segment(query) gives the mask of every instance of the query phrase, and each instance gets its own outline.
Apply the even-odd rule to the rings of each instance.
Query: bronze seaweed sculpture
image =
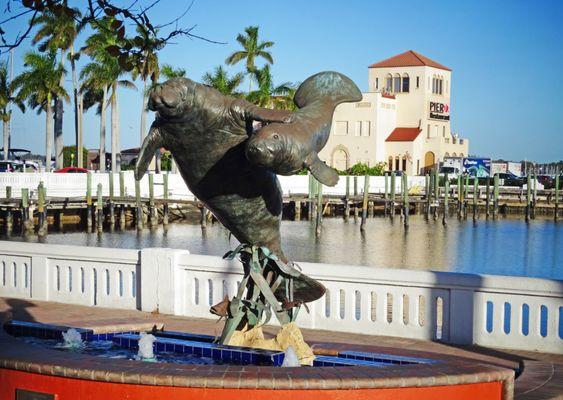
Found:
[[[290,174],[304,167],[308,168],[324,184],[335,185],[338,177],[334,171],[319,160],[317,155],[328,139],[333,111],[337,104],[361,100],[361,92],[350,79],[336,72],[324,72],[308,78],[296,91],[295,102],[300,109],[295,112],[260,108],[244,100],[225,96],[214,89],[185,78],[174,78],[158,86],[151,91],[148,107],[157,113],[154,121],[140,151],[135,171],[136,180],[142,177],[157,149],[164,147],[171,151],[181,174],[190,190],[243,245],[226,255],[233,257],[239,255],[245,270],[245,279],[242,288],[232,301],[226,300],[212,310],[228,317],[221,338],[221,343],[229,343],[235,329],[260,324],[264,313],[274,312],[282,326],[295,320],[300,305],[320,298],[325,290],[321,284],[296,270],[283,253],[280,237],[280,226],[282,210],[282,195],[276,173]],[[252,131],[254,121],[260,121],[264,126],[256,132]]]

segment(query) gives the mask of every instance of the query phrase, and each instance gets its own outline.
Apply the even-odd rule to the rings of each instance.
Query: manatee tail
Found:
[[[300,108],[322,97],[331,97],[335,106],[341,103],[348,102],[356,102],[362,100],[362,95],[359,89],[351,79],[341,73],[330,71],[318,73],[306,79],[299,87],[295,94],[294,99],[295,104]]]
[[[162,137],[160,131],[156,125],[156,123],[153,123],[150,129],[148,134],[145,138],[139,153],[135,167],[134,175],[136,180],[140,180],[144,175],[151,161],[154,156],[156,151],[163,145]]]

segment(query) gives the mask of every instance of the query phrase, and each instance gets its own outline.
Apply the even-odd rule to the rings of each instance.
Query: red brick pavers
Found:
[[[546,368],[551,365],[554,372],[550,379],[532,372],[539,364],[525,364],[523,377],[530,377],[522,385],[516,379],[515,398],[536,399],[558,398],[562,377],[563,356],[540,353],[506,351],[481,348],[473,346],[461,348],[438,343],[418,340],[311,330],[303,330],[304,337],[315,349],[334,350],[349,349],[364,350],[374,352],[385,352],[390,354],[439,358],[450,362],[441,366],[440,377],[436,380],[435,371],[430,372],[419,366],[410,372],[407,380],[403,379],[402,385],[408,384],[408,380],[429,384],[428,379],[437,384],[442,381],[451,384],[448,380],[448,375],[457,374],[456,380],[461,383],[475,378],[475,374],[487,374],[492,377],[504,368],[517,369],[522,361],[536,361]],[[164,324],[165,329],[216,335],[221,332],[222,325],[212,320],[179,317],[128,310],[120,310],[78,306],[55,303],[0,298],[0,312],[10,311],[14,319],[92,328],[102,331],[110,331],[116,326],[141,324],[145,327]],[[367,369],[359,368],[357,372],[348,367],[343,372],[325,371],[322,380],[318,375],[291,384],[319,385],[321,387],[338,385],[343,379],[354,379],[356,385],[371,387],[385,384],[384,374],[400,374],[409,369],[402,367],[396,371],[387,368],[384,373],[379,369],[377,379],[370,375]],[[240,379],[249,373],[242,367],[229,367],[228,371],[212,369],[206,372],[206,378],[202,381],[212,385],[217,383],[219,378],[222,383],[235,382],[240,385]],[[255,384],[259,386],[275,384],[286,385],[288,381],[272,375],[272,379],[264,379],[262,375]],[[170,379],[179,382],[183,380],[198,380],[194,377],[176,376],[172,374]],[[88,374],[93,372],[84,369],[84,360],[80,360],[77,365],[79,373]],[[466,361],[461,361],[467,374],[460,374],[456,366],[462,357]],[[123,379],[123,370],[119,369],[114,372],[118,379]],[[276,328],[267,328],[265,332],[274,333]],[[537,384],[533,379],[548,383]],[[306,378],[307,373],[300,373],[301,377]]]

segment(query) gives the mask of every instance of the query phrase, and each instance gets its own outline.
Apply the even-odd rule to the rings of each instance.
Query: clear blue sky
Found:
[[[184,21],[185,25],[198,25],[193,32],[207,38],[228,43],[223,45],[181,38],[160,53],[161,61],[185,68],[190,78],[200,80],[203,74],[223,62],[230,53],[239,48],[234,37],[248,25],[259,25],[261,39],[275,41],[272,51],[275,63],[272,70],[276,83],[302,81],[311,74],[324,70],[337,70],[350,76],[362,90],[367,90],[367,65],[411,49],[419,52],[453,69],[452,81],[452,130],[470,139],[470,153],[514,160],[554,161],[563,159],[563,22],[563,1],[437,1],[320,1],[210,1],[196,0]],[[13,124],[13,146],[29,148],[41,154],[44,150],[44,117],[28,111],[24,116],[17,110]],[[121,93],[120,112],[122,127],[122,148],[139,146],[140,93],[123,89]],[[181,12],[188,2],[163,0],[153,10],[153,22],[165,22]],[[91,110],[86,117],[85,145],[90,148],[98,147],[99,118]],[[65,143],[74,143],[72,107],[68,104],[65,115]],[[22,69],[21,55],[30,49],[29,41],[16,50],[15,73]],[[242,65],[228,68],[231,73],[242,70]],[[13,32],[20,27],[14,24],[6,28]]]

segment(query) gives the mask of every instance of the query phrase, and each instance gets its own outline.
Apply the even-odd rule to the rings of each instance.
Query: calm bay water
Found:
[[[345,223],[340,219],[324,219],[323,224],[323,235],[317,239],[314,234],[314,225],[307,221],[283,221],[282,226],[283,245],[287,256],[293,260],[325,263],[365,265],[377,267],[525,276],[563,279],[563,223],[557,224],[550,220],[535,220],[527,224],[521,219],[505,219],[497,221],[459,221],[453,217],[446,228],[438,221],[426,221],[420,216],[411,216],[409,229],[405,231],[398,217],[393,224],[383,217],[368,219],[365,234],[360,233],[359,225],[352,222]],[[239,243],[233,238],[229,239],[229,233],[217,223],[208,227],[207,232],[204,236],[199,225],[181,224],[175,223],[164,229],[160,227],[152,231],[147,229],[139,233],[134,230],[123,232],[105,232],[101,235],[80,232],[64,233],[50,233],[47,238],[40,240],[45,243],[124,248],[165,247],[187,249],[192,253],[222,256],[226,251],[235,247]],[[35,236],[27,238],[12,236],[10,240],[40,241]]]

